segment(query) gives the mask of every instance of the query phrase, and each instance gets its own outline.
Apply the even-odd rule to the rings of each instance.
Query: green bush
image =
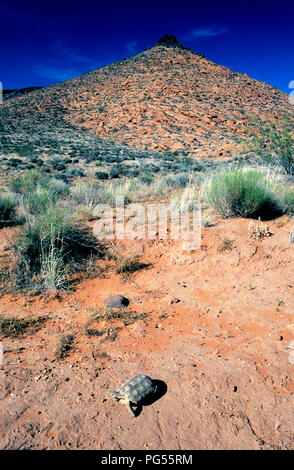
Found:
[[[220,174],[212,183],[207,191],[207,197],[208,201],[219,214],[223,217],[250,217],[255,218],[260,217],[264,219],[280,215],[283,211],[278,199],[263,174],[255,170],[247,171],[240,169],[231,172]]]
[[[294,214],[294,189],[290,188],[286,188],[288,189],[285,189],[283,195],[283,199],[284,211],[289,214]]]
[[[45,176],[37,170],[33,169],[32,170],[28,170],[24,172],[22,176],[11,180],[9,184],[9,187],[11,191],[22,194],[28,194],[34,192],[39,186],[44,188],[48,187],[50,180],[50,176]]]
[[[263,160],[269,163],[277,165],[283,168],[286,174],[294,175],[294,141],[293,128],[291,127],[281,130],[276,128],[274,124],[265,123],[261,121],[256,121],[255,123],[258,127],[258,131],[251,131],[253,148]]]
[[[17,206],[15,201],[12,195],[6,194],[8,195],[1,195],[0,198],[0,226],[6,223],[10,224],[15,222],[16,216],[16,210]]]
[[[56,290],[64,288],[66,284],[66,276],[68,272],[73,272],[77,267],[81,267],[87,257],[98,251],[95,242],[84,227],[80,227],[74,224],[72,220],[66,216],[66,212],[53,205],[46,209],[44,213],[39,213],[27,221],[22,231],[18,236],[15,243],[16,261],[13,272],[14,281],[17,288],[28,288],[36,292],[44,290]]]
[[[101,171],[97,171],[95,174],[95,176],[97,179],[104,180],[109,178],[109,174],[106,172]]]
[[[57,200],[65,197],[69,195],[69,190],[67,186],[64,182],[41,173],[36,170],[30,170],[23,173],[23,175],[10,181],[9,186],[12,191],[17,194],[20,195],[24,206],[30,214],[34,215],[43,213],[50,207],[55,204],[56,204]]]
[[[56,199],[57,199],[56,195],[50,193],[48,190],[44,189],[38,189],[38,190],[30,194],[28,194],[25,203],[25,205],[30,213],[34,215],[43,213],[51,206],[56,203]]]

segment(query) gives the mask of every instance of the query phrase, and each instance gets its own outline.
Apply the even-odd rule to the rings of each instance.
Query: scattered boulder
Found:
[[[130,303],[128,299],[121,295],[114,295],[104,300],[104,304],[108,307],[114,308],[118,308],[128,306],[129,304]]]

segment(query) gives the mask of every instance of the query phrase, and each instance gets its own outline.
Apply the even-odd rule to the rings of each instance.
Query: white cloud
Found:
[[[91,58],[78,53],[72,49],[64,45],[63,40],[56,40],[53,46],[52,50],[54,54],[48,60],[46,64],[39,64],[35,66],[35,72],[38,76],[50,79],[56,81],[64,81],[80,75],[90,70],[96,69],[102,66],[103,64],[96,62]]]
[[[187,35],[187,39],[192,39],[200,37],[214,37],[223,34],[228,31],[228,27],[202,27],[196,29],[192,31]]]
[[[35,72],[38,76],[51,79],[58,81],[64,81],[72,78],[76,76],[80,75],[80,71],[77,70],[72,68],[60,68],[52,66],[48,66],[39,65],[35,66]]]

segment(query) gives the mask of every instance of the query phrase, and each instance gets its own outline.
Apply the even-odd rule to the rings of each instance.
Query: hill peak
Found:
[[[181,46],[181,45],[175,35],[166,34],[158,40],[156,44],[159,45],[163,45],[172,47],[176,47]]]
[[[184,45],[179,42],[175,35],[167,34],[166,34],[159,39],[151,49],[155,48],[158,46],[162,46],[167,47],[171,49],[187,51],[205,58],[204,54],[199,53]]]

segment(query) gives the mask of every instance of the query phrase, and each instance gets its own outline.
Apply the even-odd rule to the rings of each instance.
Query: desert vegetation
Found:
[[[225,172],[216,176],[207,189],[207,200],[218,213],[223,217],[251,217],[255,218],[260,216],[265,217],[270,217],[283,214],[283,206],[282,202],[279,198],[275,187],[268,182],[266,177],[259,170],[250,170],[246,171],[238,169],[231,172]]]
[[[291,126],[289,117],[285,115],[283,120],[285,124],[284,128],[278,128],[277,125],[271,122],[266,122],[256,119],[250,123],[250,134],[252,138],[252,143],[251,141],[252,148],[259,156],[262,160],[271,165],[278,166],[282,168],[287,175],[294,175],[294,141],[293,126]]]
[[[14,316],[2,316],[0,319],[0,333],[5,337],[15,338],[28,332],[32,334],[32,332],[38,330],[41,324],[46,321],[46,317],[40,317],[42,316],[36,317],[31,315],[24,318],[18,318]]]
[[[10,225],[16,222],[16,209],[17,205],[13,197],[13,195],[9,194],[5,194],[0,196],[0,228],[4,226],[5,225]]]
[[[146,178],[124,179],[99,183],[92,181],[66,182],[34,169],[28,170],[18,177],[11,180],[9,184],[9,193],[2,195],[0,199],[1,222],[4,226],[17,222],[18,226],[13,246],[15,256],[11,277],[13,285],[18,289],[27,289],[36,293],[43,290],[55,292],[68,287],[69,276],[78,270],[83,270],[87,261],[94,256],[103,256],[103,247],[98,245],[87,226],[89,220],[95,219],[95,206],[102,203],[115,207],[117,196],[123,196],[125,204],[138,201],[165,200],[173,208],[183,211],[191,211],[194,205],[205,204],[209,208],[204,217],[203,226],[211,226],[210,221],[217,215],[224,218],[235,217],[270,219],[286,213],[294,214],[294,189],[283,184],[285,177],[282,173],[265,166],[261,167],[245,167],[237,164],[203,172],[191,172],[174,175],[148,174]],[[139,260],[122,256],[116,259],[116,273],[125,275],[129,274],[143,267]]]

